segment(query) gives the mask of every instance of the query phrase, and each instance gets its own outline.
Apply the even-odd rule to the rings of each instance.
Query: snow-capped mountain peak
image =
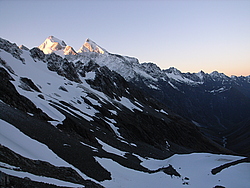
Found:
[[[205,73],[201,70],[200,72],[196,73],[194,73],[195,77],[196,75],[200,81],[203,81],[205,77]]]
[[[230,78],[223,73],[219,73],[218,71],[213,71],[213,72],[209,74],[212,78],[213,79],[219,79],[228,80],[226,79]]]
[[[76,55],[77,54],[74,49],[70,46],[66,46],[63,51],[64,51],[64,55]]]
[[[81,48],[77,51],[77,53],[90,52],[94,52],[104,54],[104,53],[108,53],[105,49],[100,46],[90,39],[88,37],[85,42]]]
[[[46,54],[51,53],[51,51],[60,50],[66,46],[66,43],[63,41],[53,36],[49,36],[38,48],[44,52]]]
[[[166,69],[166,72],[170,73],[179,74],[181,73],[178,69],[174,67],[170,67],[169,69]]]
[[[45,54],[49,54],[53,52],[57,54],[58,55],[62,56],[67,55],[76,55],[76,53],[74,49],[70,46],[67,46],[67,45],[64,41],[57,38],[53,36],[49,36],[38,48],[44,52]]]

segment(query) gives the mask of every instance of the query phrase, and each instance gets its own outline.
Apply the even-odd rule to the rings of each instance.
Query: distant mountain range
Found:
[[[184,73],[172,67],[163,71],[154,63],[140,63],[136,58],[110,53],[89,38],[77,52],[64,41],[50,35],[38,48],[29,49],[23,45],[19,46],[4,39],[0,39],[0,141],[0,167],[3,186],[10,187],[55,187],[59,186],[78,187],[163,187],[167,184],[173,187],[179,187],[192,184],[194,188],[203,186],[198,182],[207,181],[207,187],[223,187],[231,184],[231,178],[218,172],[227,171],[229,166],[237,166],[238,170],[232,172],[239,181],[233,183],[236,187],[247,187],[250,182],[243,174],[249,174],[244,170],[248,167],[250,158],[232,155],[240,155],[249,156],[250,149],[250,76],[230,77],[215,71],[209,74],[204,72],[194,73]],[[198,158],[203,169],[191,170]],[[213,180],[208,180],[209,173],[214,176]],[[136,181],[134,177],[138,177],[141,181]],[[202,175],[196,173],[200,171]]]

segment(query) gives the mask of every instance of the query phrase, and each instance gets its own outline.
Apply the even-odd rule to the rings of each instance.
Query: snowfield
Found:
[[[147,168],[152,170],[156,170],[162,167],[167,167],[170,163],[181,175],[181,177],[173,176],[168,175],[161,171],[156,173],[151,174],[134,170],[124,167],[110,159],[100,158],[96,157],[96,160],[105,168],[112,173],[112,180],[103,182],[102,185],[108,188],[124,188],[131,187],[135,188],[139,187],[148,188],[162,188],[166,187],[177,188],[187,187],[194,188],[212,188],[216,186],[223,186],[227,188],[249,188],[250,182],[250,163],[244,163],[233,166],[223,170],[214,176],[211,172],[212,169],[228,162],[229,162],[243,158],[238,156],[224,155],[220,155],[205,153],[192,153],[194,154],[176,155],[164,160],[148,159],[140,158],[142,161],[142,165]]]
[[[134,154],[133,155],[139,158],[142,166],[150,170],[155,170],[172,165],[175,170],[182,176],[180,177],[167,175],[162,171],[154,173],[147,173],[127,168],[110,159],[95,157],[96,160],[106,169],[111,173],[112,180],[106,180],[102,182],[96,182],[108,188],[135,188],[139,187],[150,188],[158,187],[156,188],[171,187],[176,188],[186,186],[192,188],[211,188],[220,185],[229,188],[234,188],[238,187],[243,188],[249,188],[250,182],[250,163],[242,163],[225,169],[215,175],[211,174],[211,170],[223,164],[245,158],[240,156],[225,155],[221,155],[206,153],[193,153],[191,154],[176,154],[171,157],[164,160],[159,160],[151,158],[146,159]],[[21,155],[28,158],[36,160],[39,159],[50,163],[57,166],[73,167],[84,179],[91,179],[70,164],[60,158],[45,145],[27,136],[10,124],[0,119],[0,143]],[[15,171],[14,168],[6,168],[7,164],[3,165],[1,162],[0,169],[4,173],[20,177],[28,177],[34,181],[38,181],[62,186],[79,187],[79,185],[62,181],[52,178],[42,177],[25,172],[19,171]],[[115,154],[124,157],[125,152],[111,146],[99,140],[98,141],[107,152]]]
[[[206,153],[193,153],[191,154],[184,154],[182,155],[176,154],[169,158],[165,160],[157,160],[153,159],[143,160],[142,165],[152,170],[156,169],[163,166],[167,167],[170,163],[182,176],[181,180],[182,184],[186,182],[188,186],[197,188],[201,187],[206,188],[213,187],[216,185],[220,185],[224,186],[228,188],[238,187],[245,188],[249,187],[250,183],[250,163],[244,163],[233,166],[223,170],[219,173],[215,175],[211,174],[211,170],[223,164],[238,160],[244,158],[244,157],[228,155],[222,155]],[[175,187],[180,187],[180,185],[175,185]],[[189,180],[185,180],[186,176]]]

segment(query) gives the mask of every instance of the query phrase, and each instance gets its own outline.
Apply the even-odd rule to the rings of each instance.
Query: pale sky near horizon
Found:
[[[76,50],[78,50],[88,37],[111,53],[115,53],[135,57],[139,59],[140,63],[147,62],[153,62],[163,69],[171,67],[175,67],[183,72],[198,72],[201,70],[208,73],[216,70],[224,73],[229,76],[234,75],[250,75],[250,0],[244,0],[130,0],[73,0],[69,1],[65,0],[0,0],[0,37],[6,39],[19,45],[23,44],[30,48],[40,45],[48,36],[52,35],[64,41]]]

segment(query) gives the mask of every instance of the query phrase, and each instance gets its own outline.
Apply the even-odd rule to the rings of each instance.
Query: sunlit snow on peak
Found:
[[[89,52],[94,52],[102,54],[107,53],[108,53],[105,49],[96,44],[95,42],[88,38],[87,37],[86,41],[81,48],[77,51],[78,53]]]
[[[56,53],[56,54],[61,56],[64,57],[64,55],[76,55],[76,53],[74,49],[70,46],[67,46],[67,45],[64,41],[57,38],[53,36],[49,36],[38,48],[41,50],[46,54]]]

